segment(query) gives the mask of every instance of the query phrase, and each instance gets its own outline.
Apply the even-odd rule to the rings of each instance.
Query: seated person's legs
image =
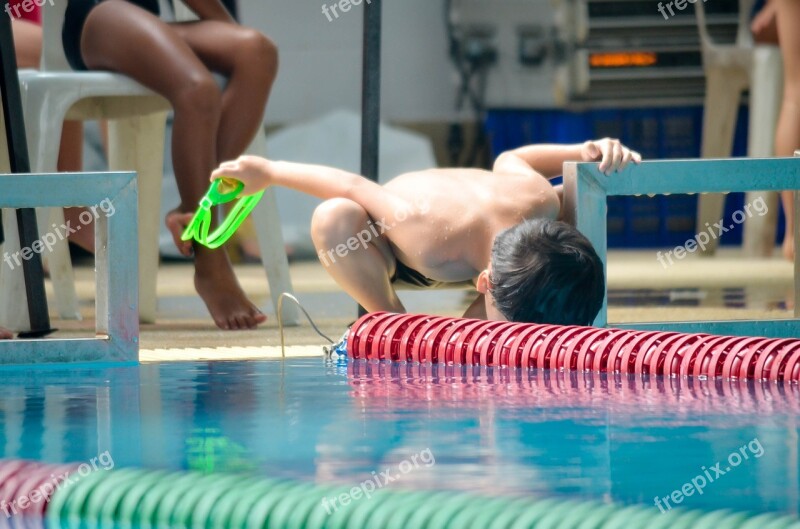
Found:
[[[214,49],[238,61],[239,52],[225,40],[213,42],[219,33],[210,33],[202,43],[210,49],[200,50],[201,45],[188,37],[186,27],[178,28],[166,24],[153,14],[127,2],[110,0],[92,9],[87,18],[81,38],[81,56],[89,68],[115,71],[131,77],[165,97],[172,104],[175,114],[173,133],[173,162],[182,203],[166,220],[178,243],[181,232],[208,186],[208,176],[219,161],[220,151],[227,157],[237,156],[236,150],[245,148],[260,125],[272,73],[257,72],[251,80],[241,79],[228,87],[244,87],[237,93],[221,92],[204,60],[217,66],[214,58],[206,55]],[[197,246],[194,250],[195,260],[195,285],[218,326],[225,329],[251,329],[267,318],[247,299],[238,282],[224,251]],[[185,254],[191,254],[192,247],[181,243],[180,247]],[[230,123],[223,131],[222,122]],[[235,68],[225,73],[233,76]],[[245,110],[239,103],[249,105]]]

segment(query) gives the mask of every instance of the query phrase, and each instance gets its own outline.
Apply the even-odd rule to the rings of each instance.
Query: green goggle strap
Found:
[[[222,223],[209,235],[212,218],[211,208],[235,200],[244,188],[243,183],[230,179],[217,179],[211,185],[210,189],[200,202],[200,206],[190,223],[182,234],[181,239],[185,241],[194,240],[208,248],[217,249],[230,239],[251,212],[257,205],[263,195],[264,191],[239,199]]]

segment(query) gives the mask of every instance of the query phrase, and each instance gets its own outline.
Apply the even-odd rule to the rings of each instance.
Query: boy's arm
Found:
[[[326,166],[269,160],[254,156],[242,156],[236,160],[223,163],[211,174],[211,180],[227,177],[242,181],[245,185],[244,194],[249,195],[273,185],[289,188],[324,200],[334,198],[352,198],[365,188],[381,187],[378,184],[349,172]]]
[[[569,161],[600,162],[600,170],[607,173],[624,168],[631,161],[638,164],[641,160],[641,156],[623,145],[617,140],[606,138],[601,140],[584,142],[583,144],[565,145],[543,144],[530,145],[502,153],[497,159],[494,165],[494,173],[503,173],[526,174],[532,170],[549,179],[562,175],[563,163]]]
[[[273,185],[289,188],[325,200],[337,198],[348,199],[362,206],[373,219],[396,218],[400,211],[407,213],[414,205],[388,191],[384,187],[359,175],[326,166],[269,160],[254,156],[243,156],[236,160],[224,163],[212,173],[211,179],[229,177],[245,183],[244,194],[249,195]]]

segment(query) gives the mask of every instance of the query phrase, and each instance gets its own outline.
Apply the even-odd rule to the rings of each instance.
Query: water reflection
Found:
[[[555,408],[562,417],[591,417],[598,406],[621,414],[630,413],[639,425],[645,415],[668,416],[676,427],[706,420],[705,414],[800,414],[800,385],[761,381],[656,377],[586,372],[512,369],[505,367],[455,366],[422,364],[397,364],[356,361],[349,364],[348,373],[353,394],[365,408],[396,409],[406,406],[413,408],[435,403],[440,408],[471,406],[490,398],[493,405],[508,408]],[[677,416],[684,420],[675,422]]]
[[[495,368],[395,365],[355,362],[345,367],[322,364],[319,360],[293,360],[285,364],[274,362],[184,363],[121,368],[0,371],[0,445],[3,457],[35,459],[50,462],[84,462],[108,449],[118,468],[127,466],[208,471],[254,470],[265,475],[354,485],[429,448],[437,464],[410,473],[391,485],[400,488],[443,488],[484,492],[565,496],[653,504],[654,495],[666,495],[755,437],[764,448],[763,457],[747,461],[685,504],[690,507],[798,511],[798,386],[769,383],[622,377]]]

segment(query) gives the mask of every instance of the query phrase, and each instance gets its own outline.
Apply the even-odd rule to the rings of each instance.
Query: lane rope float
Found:
[[[352,325],[342,346],[336,349],[351,358],[418,364],[434,364],[480,366],[505,366],[527,368],[586,371],[590,370],[605,373],[764,380],[794,382],[800,382],[800,339],[777,339],[668,332],[640,331],[623,329],[527,324],[379,312],[365,315]]]

